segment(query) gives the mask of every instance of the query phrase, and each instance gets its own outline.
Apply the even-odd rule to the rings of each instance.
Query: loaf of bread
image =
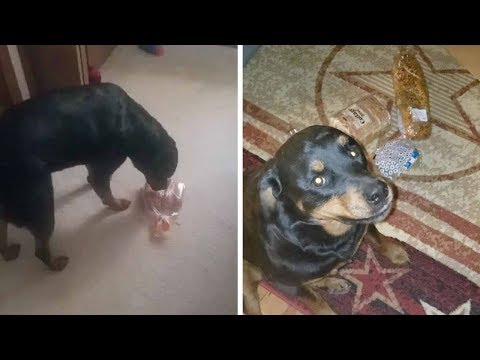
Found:
[[[413,51],[403,48],[395,58],[392,72],[393,78],[393,84],[396,104],[401,116],[401,126],[407,138],[412,139],[419,140],[428,138],[431,134],[432,128],[432,124],[430,116],[430,110],[428,89],[422,68],[417,60]]]
[[[390,121],[390,115],[386,108],[372,94],[360,100],[334,115],[330,120],[330,125],[339,129],[351,136],[367,148],[372,147],[368,145],[377,146],[373,142],[377,142],[385,133],[389,129]]]

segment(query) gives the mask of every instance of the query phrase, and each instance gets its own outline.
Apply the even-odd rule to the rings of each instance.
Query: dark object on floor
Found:
[[[164,47],[161,45],[139,45],[139,48],[151,54],[158,56],[163,56],[164,54]]]
[[[178,155],[176,144],[159,122],[115,84],[103,84],[66,88],[54,91],[46,95],[30,99],[5,111],[0,120],[0,253],[6,261],[18,257],[19,245],[7,243],[7,223],[26,228],[35,236],[36,248],[35,254],[52,270],[61,271],[67,264],[68,258],[61,256],[56,257],[50,254],[49,240],[55,228],[52,172],[79,165],[86,165],[88,172],[87,180],[104,204],[119,212],[128,208],[130,201],[123,199],[116,199],[111,192],[110,181],[112,175],[128,157],[155,191],[167,188],[167,179],[173,175],[177,167]]]

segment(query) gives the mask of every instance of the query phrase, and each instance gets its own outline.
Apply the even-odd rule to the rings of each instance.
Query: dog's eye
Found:
[[[321,186],[325,184],[325,178],[320,176],[318,176],[313,179],[313,184],[318,187]]]
[[[356,157],[358,156],[358,152],[354,150],[349,150],[348,152],[351,157]]]

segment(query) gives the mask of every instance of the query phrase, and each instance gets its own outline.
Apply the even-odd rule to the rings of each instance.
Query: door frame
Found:
[[[28,87],[19,54],[16,45],[0,45],[0,69],[2,72],[7,86],[12,104],[17,104],[28,99],[30,95]]]

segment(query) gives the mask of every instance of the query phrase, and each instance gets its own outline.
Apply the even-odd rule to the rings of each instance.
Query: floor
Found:
[[[261,286],[259,286],[258,290],[260,301],[261,310],[263,315],[304,315],[294,307],[290,305],[282,299],[273,293]]]
[[[458,61],[462,65],[472,73],[475,77],[480,78],[480,45],[448,45],[444,47],[446,47],[449,51]]]
[[[54,174],[56,210],[56,228],[51,243],[54,253],[70,256],[70,263],[62,273],[51,273],[33,255],[34,244],[31,235],[22,229],[9,226],[9,238],[23,247],[19,258],[11,263],[0,261],[0,314],[235,314],[237,310],[237,151],[237,132],[237,51],[232,48],[217,46],[166,46],[164,57],[156,57],[143,52],[134,46],[118,46],[101,69],[102,80],[113,82],[121,86],[162,124],[176,141],[179,149],[179,163],[175,178],[186,183],[185,201],[176,226],[161,240],[151,240],[145,217],[138,200],[138,191],[144,184],[144,177],[128,161],[113,175],[112,188],[115,195],[133,200],[132,206],[124,213],[115,213],[105,208],[86,184],[86,169],[77,167]]]
[[[480,78],[480,45],[446,45],[446,47],[449,51],[458,61],[465,68],[478,78]],[[301,313],[297,311],[297,309],[291,306],[282,299],[264,288],[260,286],[259,289],[260,302],[262,313],[266,315],[301,315]]]

